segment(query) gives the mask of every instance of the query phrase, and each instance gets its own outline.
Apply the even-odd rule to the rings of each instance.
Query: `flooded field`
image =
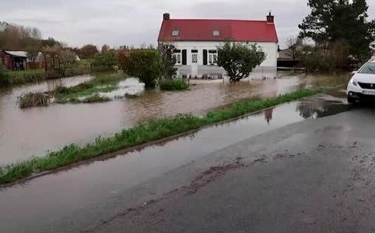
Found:
[[[140,151],[136,151],[108,159],[102,159],[71,169],[40,177],[25,183],[2,189],[0,193],[0,224],[5,232],[54,232],[58,229],[68,229],[72,232],[83,232],[76,223],[80,221],[99,221],[109,218],[107,205],[111,206],[111,213],[115,215],[124,209],[133,207],[136,197],[125,199],[122,195],[126,196],[127,192],[131,192],[131,188],[154,178],[159,177],[216,151],[254,136],[269,132],[277,128],[309,119],[331,115],[350,110],[350,105],[345,104],[345,99],[332,96],[322,96],[321,98],[313,97],[306,100],[294,102],[268,109],[258,114],[247,116],[235,121],[203,129],[193,134],[158,145],[147,147]],[[127,203],[128,206],[119,205],[119,202]],[[93,206],[92,209],[84,209],[89,206]],[[176,180],[183,179],[176,176]]]
[[[328,77],[324,76],[305,76],[280,74],[278,79],[274,79],[244,82],[232,85],[218,81],[207,81],[191,80],[191,90],[182,92],[172,92],[144,91],[139,98],[125,98],[105,103],[52,105],[48,107],[26,109],[22,110],[17,107],[17,97],[26,91],[47,91],[52,90],[59,85],[71,86],[89,80],[93,76],[83,76],[59,80],[48,81],[37,85],[32,85],[7,89],[0,89],[0,165],[23,160],[32,156],[44,156],[48,150],[55,150],[71,143],[84,144],[92,141],[99,135],[105,137],[126,128],[154,117],[170,116],[179,113],[188,113],[201,114],[210,109],[219,107],[241,99],[254,97],[259,98],[273,97],[280,94],[303,88],[314,86],[337,85],[347,83],[347,78],[343,76]],[[134,92],[134,87],[128,83],[122,84],[123,88],[127,88]],[[120,93],[110,93],[114,96]],[[135,87],[140,83],[134,82]]]

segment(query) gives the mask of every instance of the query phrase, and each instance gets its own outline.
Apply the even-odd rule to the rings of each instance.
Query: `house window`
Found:
[[[192,63],[198,63],[198,55],[195,53],[193,53],[192,56]]]
[[[218,57],[217,52],[217,50],[209,50],[208,61],[209,64],[212,65],[217,63],[217,55]]]
[[[216,64],[217,62],[217,54],[209,54],[208,59],[209,64]]]
[[[180,30],[176,29],[172,31],[172,36],[179,36],[179,31]]]
[[[181,63],[181,54],[174,54],[174,59],[175,57],[176,64],[180,65]]]
[[[173,54],[173,58],[175,59],[175,64],[177,65],[181,65],[182,61],[181,56],[181,50],[175,50]]]
[[[220,34],[221,33],[217,30],[214,30],[213,32],[213,36],[219,36]]]

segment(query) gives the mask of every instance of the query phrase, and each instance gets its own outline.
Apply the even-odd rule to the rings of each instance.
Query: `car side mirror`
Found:
[[[355,74],[359,72],[357,71],[352,71],[353,72],[351,72],[353,76]]]

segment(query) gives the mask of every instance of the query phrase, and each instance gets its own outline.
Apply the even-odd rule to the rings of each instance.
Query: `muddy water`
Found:
[[[107,205],[105,210],[99,205],[108,201],[123,200],[122,194],[132,187],[164,174],[192,161],[199,159],[208,154],[256,135],[268,132],[276,128],[308,119],[334,114],[348,110],[348,105],[342,103],[344,99],[322,97],[296,102],[269,109],[259,114],[246,117],[236,121],[204,129],[194,134],[171,141],[164,144],[146,148],[142,151],[130,153],[107,160],[95,162],[55,174],[49,175],[32,180],[25,184],[4,189],[0,191],[0,225],[5,232],[58,232],[62,229],[74,229],[75,225],[71,221],[82,221],[88,227],[92,222],[84,222],[99,218],[109,219],[108,212],[117,211],[126,207],[114,205],[109,210]],[[128,200],[130,206],[133,201]]]
[[[282,74],[279,79],[247,82],[231,85],[217,81],[192,81],[191,91],[173,92],[145,91],[140,98],[122,99],[106,103],[88,104],[79,104],[53,105],[48,107],[34,108],[21,110],[16,106],[17,96],[28,91],[42,91],[51,90],[58,85],[74,85],[92,78],[91,76],[84,76],[46,82],[41,84],[9,89],[0,89],[0,165],[23,160],[32,156],[44,156],[48,150],[55,150],[71,143],[84,144],[92,141],[98,136],[108,136],[125,128],[155,117],[174,115],[178,113],[192,113],[199,114],[213,108],[228,104],[236,100],[252,97],[273,97],[279,94],[310,86],[337,84],[347,82],[344,77],[322,77],[290,75]]]

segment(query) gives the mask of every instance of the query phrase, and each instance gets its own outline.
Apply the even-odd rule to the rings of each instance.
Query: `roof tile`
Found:
[[[172,19],[168,20],[164,20],[161,26],[159,34],[158,41],[222,41],[230,38],[236,41],[247,42],[278,42],[277,32],[274,24],[267,23],[267,21],[241,20],[206,19]],[[172,30],[179,30],[179,36],[172,36]],[[214,36],[213,31],[219,31],[219,36]]]

